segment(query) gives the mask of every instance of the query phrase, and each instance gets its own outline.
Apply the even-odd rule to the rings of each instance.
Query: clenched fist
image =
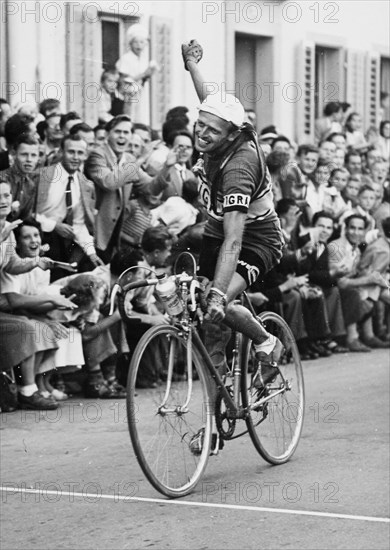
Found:
[[[187,44],[182,44],[181,48],[182,50],[182,55],[184,63],[185,69],[188,70],[187,63],[192,60],[194,63],[198,63],[202,59],[203,53],[203,49],[201,45],[196,41],[198,40],[193,39]]]

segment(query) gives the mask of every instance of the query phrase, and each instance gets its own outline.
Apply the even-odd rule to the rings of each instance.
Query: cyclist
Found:
[[[259,390],[275,378],[278,372],[276,365],[283,350],[281,342],[274,336],[268,333],[245,307],[232,303],[235,298],[275,265],[282,256],[283,239],[278,218],[274,209],[270,178],[262,151],[258,147],[256,133],[250,124],[244,123],[245,113],[243,106],[233,95],[219,92],[207,95],[207,85],[200,72],[198,64],[202,56],[202,47],[194,40],[181,46],[185,68],[189,71],[196,91],[201,103],[195,127],[195,148],[201,155],[193,170],[198,175],[200,197],[209,212],[204,234],[199,262],[199,274],[212,281],[208,287],[205,332],[205,344],[215,366],[222,369],[225,362],[224,349],[230,334],[223,328],[223,324],[248,336],[253,342],[258,362],[255,383]],[[191,450],[196,453],[202,443],[202,433],[191,442]],[[213,455],[221,448],[216,434],[213,438]]]

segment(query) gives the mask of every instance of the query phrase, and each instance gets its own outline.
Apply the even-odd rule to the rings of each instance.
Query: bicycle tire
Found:
[[[303,425],[305,396],[303,375],[299,352],[293,335],[288,325],[278,314],[271,312],[263,312],[257,317],[267,330],[281,340],[285,348],[284,353],[279,364],[280,373],[270,385],[270,392],[276,393],[274,388],[281,388],[283,383],[282,375],[287,382],[288,389],[276,395],[263,405],[252,408],[251,407],[262,395],[253,385],[253,375],[256,370],[256,361],[254,357],[254,351],[251,340],[247,339],[243,342],[242,355],[243,360],[241,384],[242,400],[243,408],[248,407],[248,415],[246,419],[247,428],[255,448],[264,459],[271,464],[282,464],[288,461],[294,453],[298,445]]]
[[[211,443],[211,426],[212,412],[209,400],[209,383],[202,368],[198,353],[193,344],[192,351],[192,372],[197,374],[197,379],[193,381],[191,396],[187,412],[183,412],[177,409],[179,405],[183,406],[187,395],[189,376],[183,370],[183,352],[185,358],[188,343],[181,335],[178,328],[168,325],[160,325],[149,329],[141,338],[135,349],[130,365],[127,388],[127,411],[130,436],[137,460],[146,477],[155,489],[167,497],[175,498],[187,495],[193,490],[201,478],[207,465]],[[170,407],[171,413],[160,408],[168,386],[168,375],[165,382],[155,388],[139,389],[139,373],[148,360],[150,356],[161,369],[167,371],[170,358],[172,363],[172,381],[165,407]],[[204,427],[203,446],[199,455],[194,455],[189,446],[191,438]],[[184,362],[186,368],[186,358]]]

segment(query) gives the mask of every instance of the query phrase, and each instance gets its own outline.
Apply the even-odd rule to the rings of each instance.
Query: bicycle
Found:
[[[299,354],[291,329],[277,313],[262,312],[257,318],[267,330],[279,338],[285,347],[281,358],[276,379],[260,390],[253,384],[257,365],[251,340],[239,333],[233,335],[234,346],[228,372],[223,376],[215,369],[199,335],[203,317],[198,298],[200,285],[196,275],[196,264],[192,255],[182,253],[191,256],[192,267],[174,274],[183,308],[182,315],[170,319],[170,324],[151,327],[139,340],[130,363],[127,385],[127,411],[129,432],[137,460],[146,477],[155,489],[167,497],[181,497],[190,493],[201,479],[208,462],[211,444],[212,415],[214,414],[219,435],[225,441],[234,439],[248,433],[257,451],[269,464],[283,464],[291,458],[298,445],[303,423],[304,401],[304,383]],[[119,291],[119,305],[122,317],[128,319],[123,305],[129,292],[133,289],[157,284],[156,278],[125,282],[129,269],[119,279],[112,296],[112,305]],[[137,377],[144,363],[156,360],[164,382],[155,388],[137,389]],[[203,444],[199,454],[194,454],[190,447],[191,440],[203,427]],[[209,400],[211,382],[217,385],[218,393],[214,411]],[[255,315],[247,295],[243,293],[241,299]],[[246,429],[237,433],[240,420],[245,422]]]

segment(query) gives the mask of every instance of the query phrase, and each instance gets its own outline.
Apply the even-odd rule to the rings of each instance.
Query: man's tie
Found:
[[[182,165],[178,163],[177,162],[175,166],[178,172],[182,183],[186,180],[186,170],[185,166]]]
[[[325,249],[325,245],[321,242],[317,242],[316,247],[316,259],[317,259],[321,256]]]
[[[72,175],[69,175],[65,194],[66,202],[66,216],[64,222],[65,223],[69,225],[73,225],[73,220],[72,199],[72,194],[71,187],[73,180],[74,179]]]

